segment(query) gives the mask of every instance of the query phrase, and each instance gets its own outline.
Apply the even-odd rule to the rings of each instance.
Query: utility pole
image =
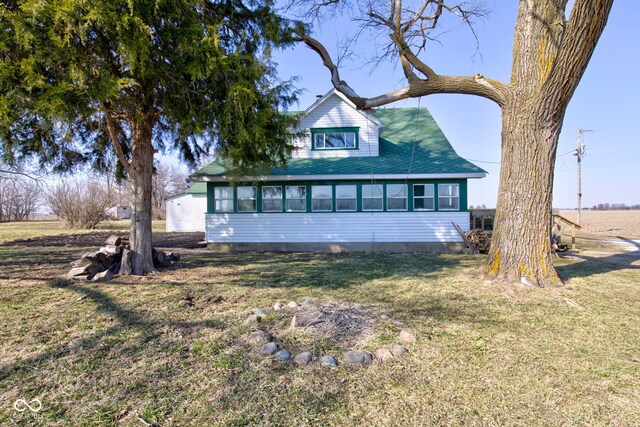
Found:
[[[581,134],[588,132],[593,132],[592,130],[588,130],[578,129],[577,136],[577,148],[574,154],[577,158],[577,217],[577,224],[581,226],[581,201],[582,197],[581,184],[581,160],[585,153],[585,145],[581,141]]]

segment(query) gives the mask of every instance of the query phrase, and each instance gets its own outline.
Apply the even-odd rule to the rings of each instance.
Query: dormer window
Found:
[[[311,129],[311,133],[313,148],[315,150],[339,150],[358,149],[358,128],[317,128],[315,129]]]

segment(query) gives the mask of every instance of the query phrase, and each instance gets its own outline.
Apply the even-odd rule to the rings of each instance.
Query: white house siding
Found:
[[[469,229],[469,212],[393,212],[365,213],[290,213],[268,214],[261,213],[253,214],[206,214],[206,242],[211,243],[358,243],[381,242],[415,242],[442,243],[463,242],[461,238],[452,225],[452,220],[465,231]]]
[[[205,231],[205,217],[207,209],[207,198],[206,194],[186,194],[186,193],[169,198],[166,202],[166,231],[173,232],[182,232]]]
[[[379,138],[378,127],[375,123],[368,119],[360,112],[343,101],[339,96],[332,94],[300,121],[300,128],[308,131],[313,128],[359,127],[359,141],[357,150],[311,150],[311,138],[310,133],[296,143],[297,150],[293,152],[293,157],[310,158],[337,157],[357,157],[378,156]]]

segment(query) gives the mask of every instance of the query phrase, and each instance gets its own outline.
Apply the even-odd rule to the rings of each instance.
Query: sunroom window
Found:
[[[229,187],[216,187],[214,192],[215,208],[215,212],[233,212],[234,202],[233,192],[233,188]]]
[[[282,187],[278,186],[263,186],[262,189],[262,212],[282,212]]]
[[[413,184],[413,205],[414,210],[434,210],[434,184]]]
[[[250,186],[241,186],[237,188],[237,208],[238,212],[257,212],[257,191],[256,187]]]
[[[460,210],[459,184],[438,184],[438,210]]]
[[[387,211],[407,211],[407,184],[387,184]]]
[[[287,212],[306,212],[306,186],[286,186],[286,208]]]
[[[363,211],[383,211],[383,189],[382,185],[378,184],[374,184],[370,185],[362,185],[362,207]]]
[[[357,129],[342,129],[328,130],[326,131],[321,129],[319,130],[312,130],[313,142],[313,149],[352,149],[357,147]]]
[[[357,187],[354,185],[336,185],[335,189],[336,193],[336,211],[357,211]]]
[[[333,202],[332,197],[332,185],[321,185],[319,186],[311,186],[312,206],[312,211],[316,212],[321,211],[332,211],[332,206]]]

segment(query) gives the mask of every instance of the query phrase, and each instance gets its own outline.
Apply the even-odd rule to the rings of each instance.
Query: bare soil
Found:
[[[10,241],[2,244],[0,246],[46,247],[81,247],[102,246],[107,238],[113,234],[118,235],[128,235],[119,231],[101,231],[88,234],[70,234],[50,236],[46,236],[24,239]],[[153,232],[153,241],[154,247],[161,248],[184,249],[195,249],[203,247],[197,243],[204,240],[204,233],[198,232]]]

